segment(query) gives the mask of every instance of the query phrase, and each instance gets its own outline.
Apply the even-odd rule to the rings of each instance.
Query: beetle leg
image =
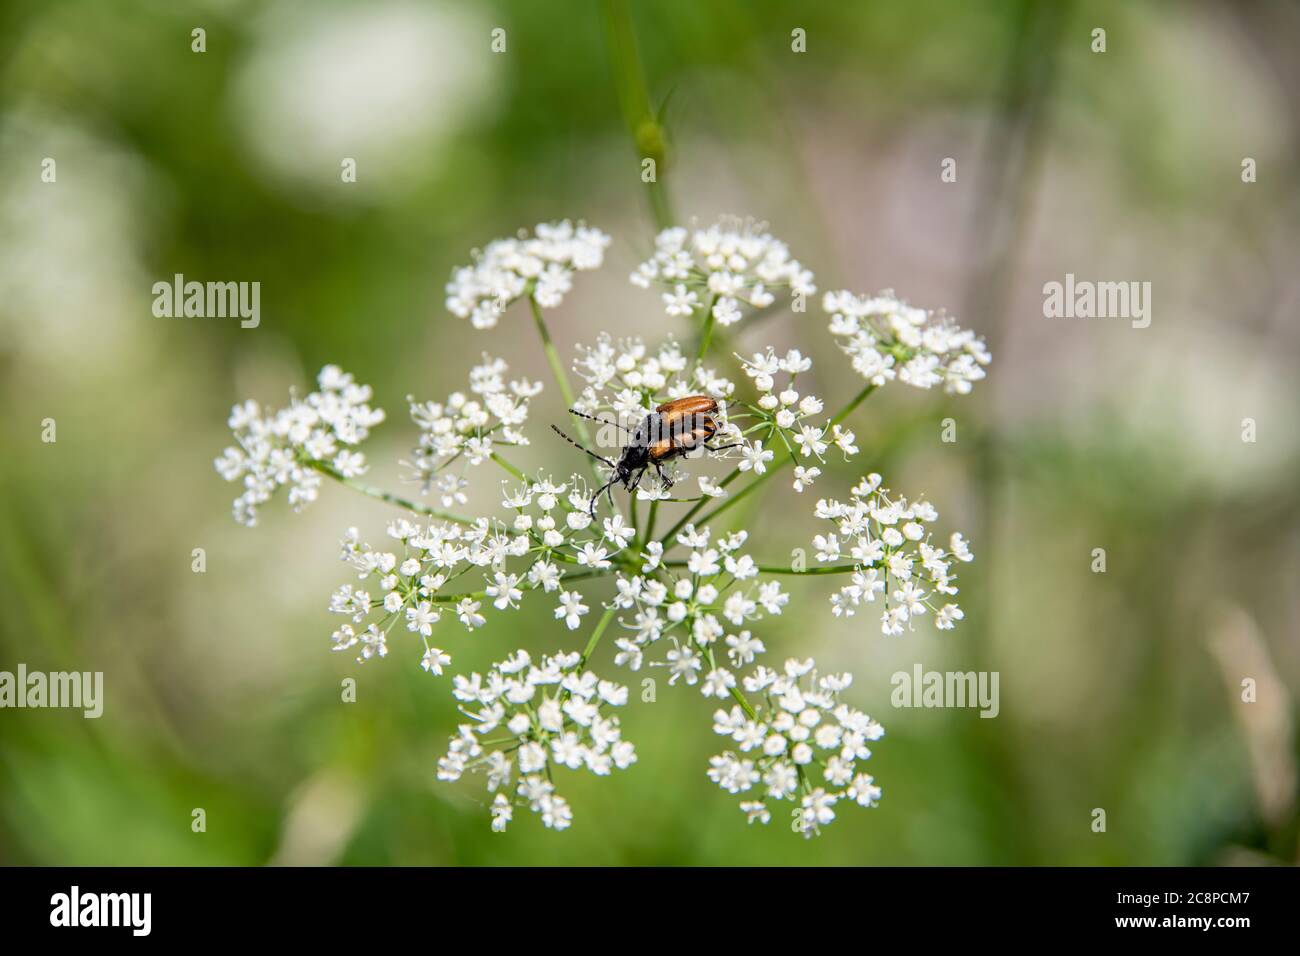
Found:
[[[653,463],[657,473],[657,474],[664,486],[664,490],[670,490],[674,483],[670,477],[665,474],[658,462]]]
[[[594,522],[596,518],[596,506],[599,496],[603,492],[607,492],[617,478],[613,478],[594,493],[589,504],[589,513]],[[612,492],[609,496],[612,509],[613,507]]]

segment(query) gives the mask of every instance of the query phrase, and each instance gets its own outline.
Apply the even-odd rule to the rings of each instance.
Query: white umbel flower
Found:
[[[454,464],[461,472],[490,460],[497,446],[519,446],[529,444],[521,429],[528,418],[529,400],[542,392],[542,383],[522,379],[506,382],[508,367],[504,361],[484,354],[481,363],[471,369],[468,392],[454,392],[443,402],[418,402],[408,397],[411,417],[420,430],[420,443],[413,449],[410,463],[424,493],[439,491],[443,508],[463,503],[459,490],[465,483],[463,477],[447,473]]]
[[[573,411],[590,419],[579,430],[607,469],[632,445],[622,476],[644,442],[648,459],[627,501],[605,482],[613,476],[558,440],[546,446],[582,461],[563,480],[519,470],[506,447],[525,445],[530,402],[542,384],[512,376],[504,361],[485,354],[460,388],[434,401],[408,400],[419,440],[407,464],[436,509],[354,480],[368,469],[358,445],[385,416],[370,405],[372,391],[333,365],[321,370],[317,391],[269,413],[248,401],[229,416],[236,441],[214,464],[222,476],[245,485],[234,512],[247,525],[281,485],[296,510],[313,500],[324,476],[403,509],[374,547],[349,527],[340,548],[351,578],[331,594],[332,646],[364,663],[407,649],[425,672],[439,678],[453,662],[445,632],[466,630],[479,642],[509,629],[491,618],[517,611],[535,591],[551,612],[547,626],[566,635],[598,620],[584,651],[535,658],[521,649],[486,671],[448,679],[464,717],[437,767],[444,781],[484,773],[491,830],[503,833],[525,809],[554,831],[572,826],[573,810],[556,788],[565,769],[606,776],[638,759],[611,710],[629,702],[628,687],[601,679],[585,667],[603,634],[619,667],[664,669],[669,686],[692,688],[717,702],[712,726],[731,748],[709,760],[708,776],[740,802],[750,824],[789,818],[771,805],[789,799],[799,832],[817,835],[851,805],[876,806],[882,790],[861,768],[883,728],[839,699],[850,675],[818,675],[813,660],[789,659],[780,671],[764,666],[763,620],[784,613],[792,598],[750,552],[749,531],[716,534],[708,527],[776,471],[791,466],[795,493],[827,484],[828,457],[860,454],[846,419],[873,388],[857,385],[857,396],[836,415],[808,385],[812,360],[801,350],[767,348],[738,357],[744,375],[732,382],[730,358],[706,365],[707,349],[600,334],[593,346],[576,348]],[[816,503],[815,518],[831,523],[813,538],[819,574],[838,575],[833,614],[880,613],[883,634],[904,634],[921,618],[946,631],[963,620],[953,571],[975,557],[962,534],[931,534],[939,513],[926,501],[893,497],[872,474],[852,489],[847,504],[825,497]],[[659,295],[667,315],[706,325],[700,343],[733,338],[720,331],[783,299],[816,293],[812,275],[761,224],[727,219],[709,228],[666,229],[631,280]],[[834,333],[858,373],[875,386],[891,380],[963,394],[984,375],[989,353],[975,335],[887,294],[870,299],[835,291],[824,298]],[[493,328],[509,305],[528,297],[554,365],[542,309],[556,308],[573,288],[574,273],[601,266],[609,236],[565,220],[492,242],[447,284],[447,308],[479,329]],[[663,404],[708,395],[716,428],[703,448],[687,419],[670,449],[642,426]],[[598,515],[590,505],[598,487],[612,507]],[[499,485],[481,475],[484,465],[507,473]],[[466,509],[496,493],[487,513]]]
[[[796,829],[806,837],[817,835],[836,818],[836,810],[841,804],[856,803],[867,808],[876,806],[882,793],[872,777],[859,771],[858,764],[872,756],[868,744],[883,738],[884,728],[867,715],[839,701],[840,693],[852,684],[851,674],[817,675],[813,660],[789,659],[780,673],[761,666],[743,679],[744,691],[761,699],[751,714],[738,705],[715,711],[713,731],[732,740],[738,747],[710,758],[708,777],[732,795],[756,792],[762,799],[741,802],[748,821],[766,823],[770,818],[769,801],[791,800],[796,806]]]
[[[735,666],[749,665],[764,646],[746,627],[749,622],[780,614],[789,599],[777,580],[760,581],[758,565],[742,549],[749,535],[744,530],[716,538],[709,529],[688,524],[671,544],[685,549],[684,557],[667,564],[656,549],[653,561],[642,566],[640,574],[617,573],[615,607],[627,613],[616,619],[627,634],[616,642],[620,650],[615,662],[638,671],[658,649],[653,647],[666,637],[671,646],[660,659],[649,659],[649,666],[669,668],[671,685],[681,682],[694,687],[704,677],[700,690],[706,696],[727,696],[736,681],[721,664],[724,652]]]
[[[572,272],[591,270],[601,266],[610,237],[597,229],[567,220],[539,225],[531,235],[523,231],[515,238],[496,239],[476,255],[472,265],[456,268],[446,288],[446,307],[453,315],[468,319],[477,330],[494,328],[509,305],[532,290],[532,296],[540,307],[548,309],[557,307],[571,288]]]
[[[854,434],[840,424],[827,421],[820,425],[815,423],[824,411],[824,403],[818,396],[798,390],[798,375],[812,368],[812,360],[793,348],[781,356],[770,346],[746,359],[738,354],[737,358],[759,394],[751,409],[750,432],[761,432],[763,437],[748,444],[742,454],[741,469],[763,474],[765,461],[773,458],[773,452],[762,448],[764,439],[770,445],[796,449],[801,457],[821,462],[832,445],[838,449],[846,460],[859,453]],[[796,468],[792,487],[799,493],[820,474],[820,469],[813,465],[802,465]]]
[[[742,320],[746,310],[761,310],[772,304],[778,291],[804,297],[816,293],[813,274],[790,256],[788,246],[768,233],[763,224],[728,216],[712,226],[700,229],[668,228],[656,236],[654,254],[631,274],[630,282],[645,289],[653,285],[663,288],[662,299],[668,316],[688,316],[699,308],[709,307],[713,321],[726,327]]]
[[[893,637],[913,628],[915,620],[933,613],[937,628],[949,631],[965,616],[959,606],[944,599],[958,593],[952,568],[954,561],[970,562],[974,557],[960,532],[950,535],[949,550],[932,544],[929,526],[939,519],[938,511],[927,501],[893,496],[874,472],[852,487],[848,503],[822,498],[816,503],[815,517],[834,523],[837,534],[815,536],[813,542],[819,562],[836,561],[846,555],[855,565],[849,583],[843,586],[829,599],[835,616],[852,616],[866,604],[880,608],[882,633]]]
[[[975,382],[985,377],[985,368],[992,360],[984,341],[970,331],[958,328],[950,319],[909,305],[888,291],[872,297],[860,296],[846,290],[825,293],[822,309],[831,314],[830,332],[839,340],[840,347],[851,359],[854,370],[877,387],[895,379],[918,388],[942,387],[949,394],[968,394]]]
[[[600,777],[627,768],[638,759],[633,745],[622,738],[619,719],[607,710],[627,704],[627,687],[599,679],[592,671],[583,670],[581,654],[561,653],[533,662],[528,652],[522,649],[496,665],[487,675],[456,676],[453,692],[469,722],[461,725],[438,764],[438,779],[454,782],[471,770],[485,773],[488,792],[493,794],[492,830],[502,832],[513,817],[512,808],[525,808],[537,814],[548,829],[565,830],[572,824],[572,813],[566,800],[557,794],[553,780],[556,769],[587,770]]]
[[[371,428],[384,421],[384,411],[370,406],[373,393],[370,386],[357,384],[351,375],[329,364],[318,374],[318,389],[301,399],[292,397],[287,408],[265,411],[251,400],[233,407],[228,423],[237,442],[213,462],[217,471],[226,481],[242,481],[245,491],[233,501],[234,519],[247,526],[257,525],[257,508],[268,501],[279,487],[288,486],[290,506],[297,512],[317,497],[323,469],[348,479],[364,473],[367,466],[363,454],[349,450],[367,438]]]

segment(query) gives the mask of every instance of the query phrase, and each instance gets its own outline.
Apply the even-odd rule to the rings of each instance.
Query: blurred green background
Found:
[[[1294,3],[774,2],[97,2],[6,0],[0,5],[0,591],[0,669],[104,670],[106,713],[0,710],[0,861],[13,864],[1197,864],[1297,862],[1295,697],[1300,686],[1300,382],[1300,175],[1300,11]],[[541,220],[580,216],[615,236],[604,269],[582,276],[551,323],[563,351],[598,334],[689,335],[625,277],[650,247],[657,218],[706,223],[722,212],[764,219],[827,288],[894,289],[917,305],[947,309],[990,342],[991,376],[963,401],[895,386],[872,398],[851,420],[864,453],[851,468],[830,467],[816,490],[830,495],[873,469],[902,493],[927,495],[978,556],[961,571],[962,627],[884,639],[870,617],[831,618],[826,579],[790,580],[791,612],[761,628],[773,657],[798,653],[857,674],[851,698],[888,728],[871,762],[885,797],[877,811],[845,811],[819,840],[754,827],[706,777],[712,705],[696,693],[668,688],[622,715],[641,760],[625,774],[564,780],[577,823],[558,835],[524,814],[504,837],[489,832],[480,781],[437,785],[433,768],[456,718],[446,683],[422,673],[408,644],[363,667],[329,649],[328,593],[347,578],[335,544],[349,524],[378,539],[390,510],[333,485],[301,516],[277,499],[253,531],[232,523],[229,487],[212,470],[231,403],[251,397],[277,406],[332,361],[372,384],[390,418],[367,443],[372,482],[395,488],[413,435],[404,396],[443,397],[485,349],[536,379],[547,373],[522,310],[484,334],[443,311],[442,285],[475,246]],[[1153,326],[1042,318],[1042,285],[1065,276],[1153,282]],[[737,348],[796,347],[815,357],[814,390],[836,408],[858,388],[816,309],[739,325]],[[262,282],[262,324],[154,318],[150,285],[179,272],[190,278]],[[891,708],[889,676],[918,662],[927,669],[999,671],[1002,713]],[[450,624],[454,671],[481,669],[520,643],[538,651],[580,647],[587,634],[556,631],[544,599],[469,636]],[[756,558],[777,562],[814,533],[805,507],[780,480],[765,490]],[[535,402],[526,465],[571,466],[570,449],[538,437],[564,413],[553,387]],[[662,159],[657,194],[640,183],[642,151]],[[339,183],[343,156],[358,160],[358,183]],[[358,702],[339,701],[343,677],[359,679]],[[42,158],[57,159],[57,184],[40,182]],[[1240,702],[1242,677],[1258,681],[1258,702]],[[507,52],[489,52],[492,28],[507,30]],[[945,157],[958,160],[957,183],[939,182]],[[57,444],[40,442],[42,419],[57,420]],[[206,29],[207,53],[190,52],[192,28]],[[1258,162],[1258,183],[1241,182],[1242,158]],[[190,572],[194,547],[207,549],[207,573]],[[193,807],[207,810],[207,832],[190,832]],[[1094,27],[1107,29],[1107,52],[1090,52]],[[807,31],[807,53],[791,52],[793,28]],[[1089,571],[1097,547],[1107,549],[1107,573]],[[1245,417],[1257,421],[1258,442],[1240,440]],[[596,669],[617,677],[606,645]],[[939,441],[950,415],[959,441]]]

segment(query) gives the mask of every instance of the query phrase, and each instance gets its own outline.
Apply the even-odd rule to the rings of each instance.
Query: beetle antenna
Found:
[[[587,414],[572,408],[567,410],[572,414],[593,421],[599,422],[617,427],[627,434],[632,434],[631,430],[619,422],[594,415]]]
[[[592,457],[602,462],[612,468],[616,467],[614,463],[608,459],[599,455],[577,442],[562,431],[557,426],[551,425],[552,429],[559,435],[571,444],[583,451]]]

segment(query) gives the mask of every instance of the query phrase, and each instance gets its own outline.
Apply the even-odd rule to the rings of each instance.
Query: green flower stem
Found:
[[[505,460],[502,456],[495,452],[492,452],[490,458],[499,465],[515,478],[526,483],[530,482],[526,475],[519,469]]]
[[[319,460],[307,460],[302,463],[347,487],[373,498],[378,499],[411,512],[426,516],[433,517],[463,525],[470,525],[474,522],[469,518],[414,502],[381,489],[363,484],[353,479],[345,477],[327,463]]]
[[[710,308],[706,319],[701,337],[700,347],[697,356],[697,363],[703,362],[709,346],[715,321]]]
[[[425,599],[435,604],[444,604],[457,603],[464,599],[481,599],[486,597],[486,590],[480,590],[472,592],[464,592],[446,595],[435,595]]]
[[[540,306],[530,292],[527,298],[545,354],[566,405],[566,409],[572,409],[575,404],[575,398],[561,359],[551,337]],[[591,442],[585,420],[569,411],[571,419],[582,443],[591,447]],[[596,473],[594,459],[589,459],[594,474]]]
[[[627,0],[603,0],[602,9],[607,45],[619,107],[639,157],[654,161],[655,177],[647,183],[648,197],[657,226],[662,230],[672,225],[675,220],[664,179],[666,171],[666,131],[652,110],[648,85],[638,46]]]
[[[759,572],[769,574],[783,574],[800,576],[805,575],[824,575],[853,573],[858,570],[860,566],[855,564],[845,564],[841,565],[819,566],[808,568],[800,571],[780,566],[758,565]]]
[[[552,340],[541,309],[530,290],[528,301],[548,361],[565,402],[570,418],[582,444],[589,448],[593,447],[585,420],[572,412],[575,402],[575,398],[562,362]],[[592,475],[597,483],[597,487],[604,484],[596,459],[588,455],[584,455]]]
[[[776,462],[768,466],[764,474],[759,476],[735,494],[726,499],[714,509],[703,516],[699,523],[705,526],[716,517],[746,498],[750,494],[761,486],[763,482],[774,474],[795,461],[795,455],[793,450]]]
[[[695,505],[660,539],[668,548],[668,543],[697,513],[701,511],[708,501],[713,499],[706,496],[699,499]],[[720,482],[719,486],[724,488],[740,476],[741,470],[735,469]]]
[[[799,576],[812,575],[847,574],[858,570],[859,566],[855,564],[844,564],[828,566],[817,566],[800,571],[792,568],[776,565],[758,565],[757,568],[760,573],[769,574],[779,574]],[[677,560],[663,562],[664,566],[671,567],[687,567],[689,562]]]
[[[751,720],[757,720],[757,715],[754,709],[747,699],[739,689],[733,686],[730,690],[732,697],[738,702],[742,709]]]
[[[718,299],[716,294],[707,306],[703,331],[697,357],[697,364],[704,361],[712,336],[715,322],[714,315],[714,307]]]
[[[485,589],[479,591],[442,595],[435,595],[428,599],[432,603],[457,603],[461,600],[467,598],[475,599],[487,597]],[[603,572],[589,571],[564,576],[563,581],[574,581],[601,576],[605,576]],[[534,585],[526,585],[520,589],[526,591],[536,591],[538,586]],[[382,602],[372,603],[372,608],[382,606]]]
[[[736,700],[750,720],[757,720],[757,715],[754,709],[748,700],[736,685],[729,689],[732,697]],[[707,650],[707,655],[711,669],[717,669],[717,664],[713,647],[711,645]]]
[[[555,560],[565,563],[576,564],[577,558],[557,549],[545,548],[535,536],[532,540],[536,546],[530,549],[530,553],[534,553],[540,555],[544,554]]]
[[[547,358],[567,406],[571,408],[575,404],[574,396],[561,360],[552,340],[540,306],[531,292],[527,298]],[[575,427],[588,444],[585,421],[573,415]]]
[[[850,414],[871,394],[876,390],[877,386],[869,382],[837,415],[832,418],[831,425],[839,424]]]
[[[613,618],[616,610],[615,606],[609,606],[605,611],[598,623],[581,655],[580,666],[585,665],[601,639],[610,622]]]

